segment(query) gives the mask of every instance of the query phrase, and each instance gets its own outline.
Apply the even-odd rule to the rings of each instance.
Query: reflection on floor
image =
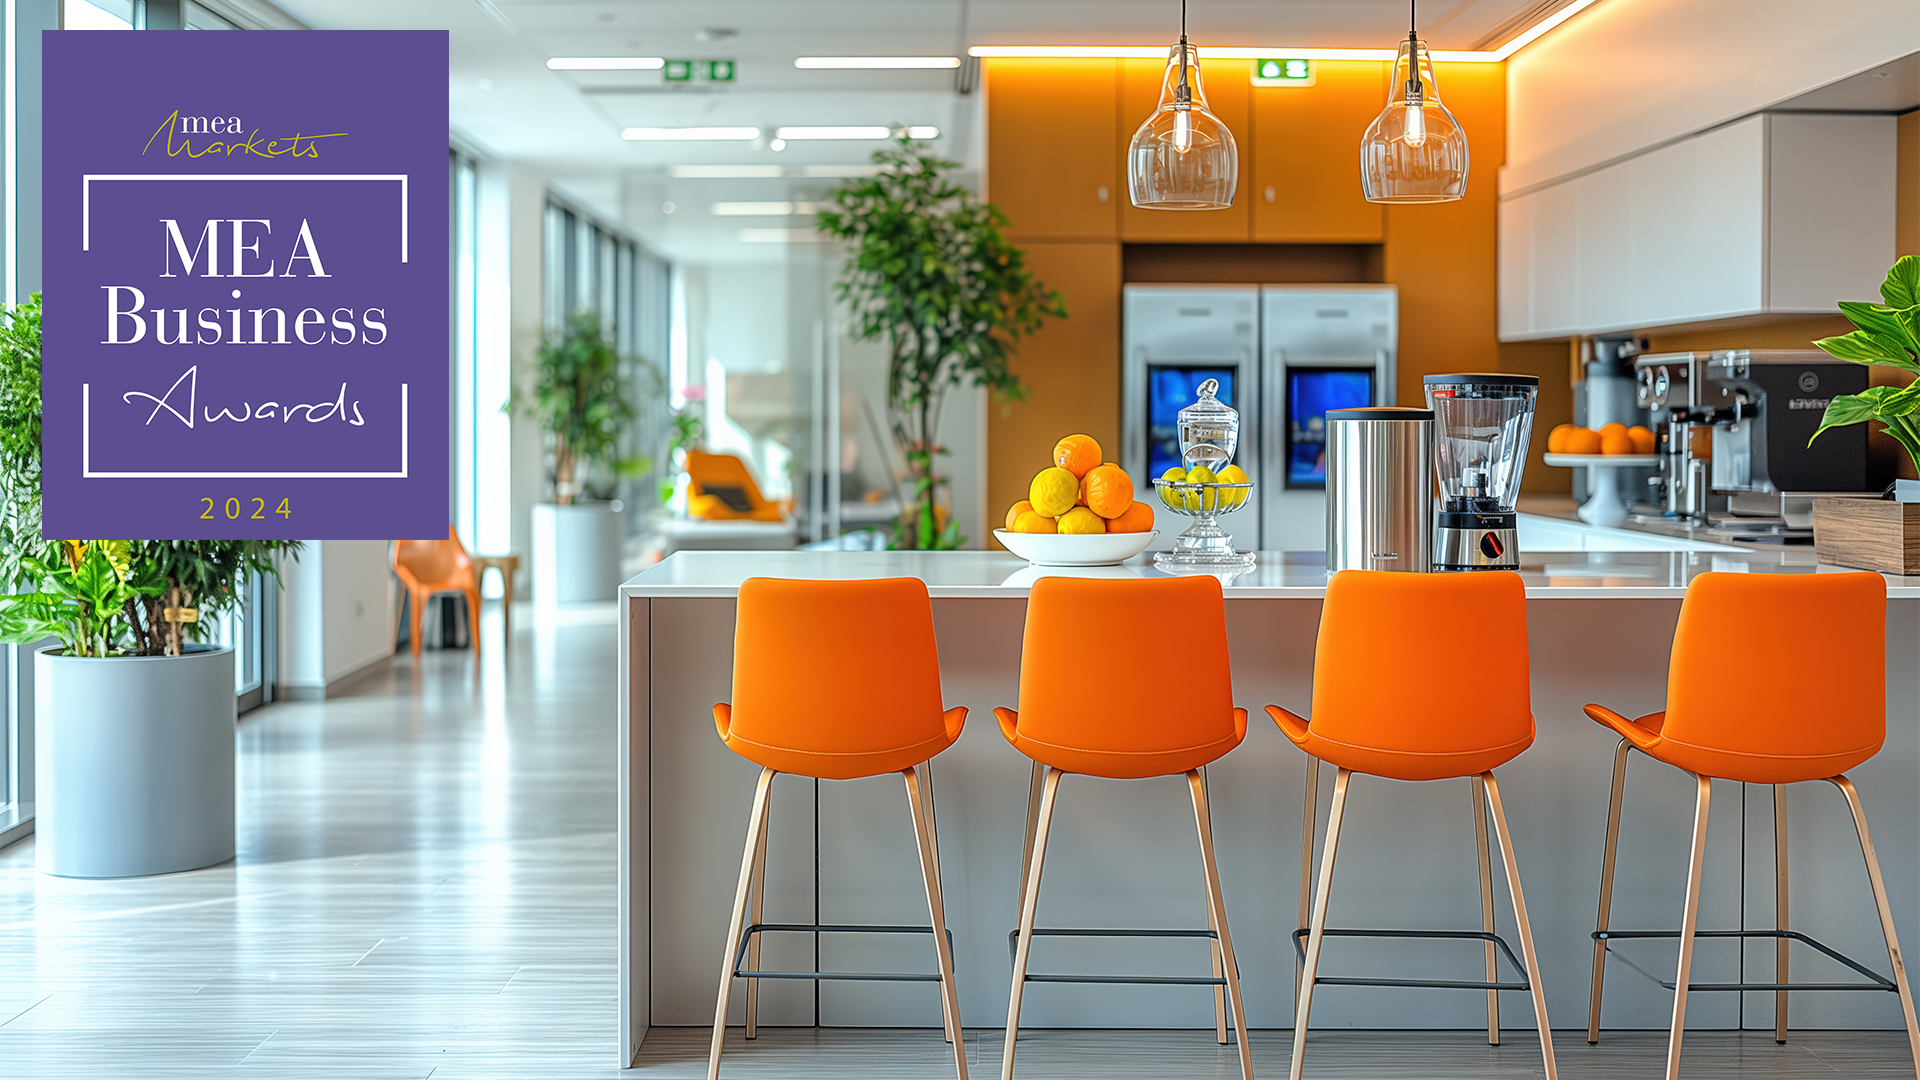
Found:
[[[706,1031],[655,1028],[633,1073],[614,1065],[614,632],[611,605],[537,618],[524,612],[510,656],[501,655],[497,610],[483,621],[488,649],[478,672],[468,652],[428,653],[418,669],[406,658],[327,703],[275,704],[240,724],[240,858],[207,871],[144,879],[75,882],[36,874],[31,840],[0,852],[0,1079],[199,1078],[220,1075],[328,1080],[704,1077]],[[732,1031],[724,1071],[731,1078],[951,1077],[951,1059],[937,1031],[767,1029],[751,1044]],[[1497,1050],[1472,1033],[1316,1032],[1307,1060],[1313,1077],[1519,1078],[1541,1076],[1537,1042],[1517,1031]],[[1057,1080],[1237,1076],[1236,1056],[1202,1031],[1030,1031],[1022,1036],[1020,1076]],[[1781,1048],[1765,1033],[1699,1032],[1688,1037],[1688,1078],[1912,1077],[1901,1034],[1808,1032]],[[1657,1076],[1665,1053],[1662,1034],[1612,1033],[1595,1049],[1576,1032],[1559,1037],[1561,1075],[1571,1080]],[[1290,1044],[1287,1032],[1254,1033],[1258,1074],[1284,1076]],[[969,1057],[984,1077],[998,1070],[1000,1032],[968,1031]]]

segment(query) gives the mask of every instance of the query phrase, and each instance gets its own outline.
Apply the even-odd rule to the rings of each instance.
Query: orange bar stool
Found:
[[[1311,722],[1273,704],[1266,709],[1289,739],[1309,755],[1307,807],[1302,853],[1303,927],[1293,936],[1301,969],[1292,1047],[1291,1078],[1301,1078],[1314,986],[1329,985],[1483,989],[1488,995],[1489,1043],[1498,1044],[1497,991],[1530,990],[1548,1080],[1557,1075],[1537,960],[1509,830],[1493,769],[1513,759],[1533,743],[1524,586],[1512,572],[1437,574],[1344,570],[1331,577],[1324,600],[1317,640]],[[1409,782],[1470,778],[1478,838],[1483,932],[1327,929],[1328,905],[1341,827],[1354,772]],[[1480,981],[1359,979],[1319,976],[1318,966],[1324,941],[1328,936],[1483,940],[1487,979]],[[1486,829],[1489,811],[1499,843],[1524,963],[1520,981],[1498,981],[1496,949],[1516,968],[1523,967],[1495,931]],[[1460,653],[1438,647],[1437,629],[1470,620],[1474,691],[1471,705],[1450,712],[1435,698],[1438,685],[1457,678]],[[1337,771],[1317,888],[1308,914],[1303,898],[1309,882],[1319,762],[1333,762]]]
[[[708,1080],[717,1080],[732,984],[736,978],[747,980],[746,1036],[756,1037],[757,981],[765,978],[939,982],[946,1036],[953,1045],[957,1077],[967,1080],[966,1056],[953,974],[952,946],[945,924],[931,793],[918,770],[958,740],[967,709],[944,709],[930,599],[924,582],[913,578],[835,581],[800,581],[754,578],[740,585],[737,605],[732,703],[713,707],[717,730],[729,749],[764,767],[757,785],[723,961],[708,1068]],[[891,773],[903,776],[929,905],[930,926],[763,924],[762,912],[771,785],[779,773],[829,780],[857,779]],[[930,933],[934,942],[938,975],[759,971],[759,936],[767,932]]]
[[[1844,773],[1875,755],[1885,740],[1885,579],[1874,573],[1767,575],[1704,573],[1693,579],[1683,601],[1671,654],[1666,710],[1631,720],[1601,705],[1586,705],[1586,714],[1621,735],[1614,763],[1595,940],[1588,1041],[1597,1043],[1606,954],[1612,939],[1678,937],[1680,945],[1676,979],[1661,985],[1675,992],[1666,1075],[1677,1080],[1688,991],[1775,991],[1777,1042],[1786,1042],[1789,990],[1866,990],[1898,993],[1916,1069],[1920,1076],[1920,1032],[1882,877],[1859,795]],[[1840,790],[1850,808],[1893,972],[1891,981],[1788,926],[1787,859],[1784,789],[1787,784],[1824,779]],[[1611,891],[1628,751],[1634,749],[1692,775],[1697,787],[1688,881],[1680,931],[1610,931]],[[1776,929],[1696,931],[1712,779],[1774,785]],[[1689,983],[1695,938],[1776,938],[1776,983],[1696,984]],[[1788,944],[1799,940],[1869,978],[1865,983],[1789,983]],[[1764,701],[1732,698],[1706,675],[1722,667],[1727,641],[1736,637],[1754,670],[1768,673]]]
[[[1245,736],[1247,713],[1232,706],[1223,588],[1212,575],[1140,580],[1041,578],[1030,589],[1025,626],[1018,711],[998,707],[995,712],[1007,741],[1034,762],[1023,864],[1019,927],[1014,934],[1014,966],[1003,1056],[1002,1080],[1012,1080],[1023,988],[1029,982],[1171,984],[1214,986],[1217,1042],[1228,1043],[1221,993],[1230,1004],[1244,1080],[1253,1078],[1243,1006],[1211,838],[1205,767],[1238,745]],[[1115,779],[1137,779],[1185,774],[1190,790],[1205,878],[1209,930],[1035,929],[1044,858],[1061,780],[1068,773]],[[1212,978],[1027,974],[1034,937],[1203,937],[1210,940],[1213,962]],[[1176,632],[1191,658],[1181,679],[1139,679],[1122,695],[1093,695],[1074,677],[1083,660],[1079,645],[1087,627],[1156,627]]]

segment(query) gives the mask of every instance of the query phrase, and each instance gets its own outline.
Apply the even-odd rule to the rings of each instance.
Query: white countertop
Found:
[[[821,580],[890,577],[920,577],[934,598],[1024,598],[1031,583],[1043,576],[1127,578],[1161,576],[1145,555],[1121,566],[1089,568],[1038,567],[1006,552],[679,551],[623,584],[621,597],[731,598],[745,579],[758,576]],[[1818,564],[1810,547],[1720,551],[1573,551],[1521,554],[1521,572],[1532,599],[1611,599],[1680,598],[1692,576],[1709,571],[1788,574],[1853,572],[1848,568]],[[1321,552],[1261,552],[1255,568],[1225,583],[1228,599],[1309,599],[1323,597],[1327,576]],[[1920,577],[1886,576],[1890,598],[1920,598]]]

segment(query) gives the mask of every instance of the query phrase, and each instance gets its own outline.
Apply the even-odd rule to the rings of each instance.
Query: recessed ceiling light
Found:
[[[960,58],[951,56],[853,56],[849,57],[800,57],[795,59],[794,66],[801,69],[952,69],[960,66]]]
[[[669,175],[676,178],[777,178],[786,175],[787,171],[783,166],[775,165],[674,165],[669,168]]]
[[[753,127],[629,127],[622,130],[622,138],[631,141],[751,141],[760,137],[760,129]]]
[[[545,62],[549,70],[659,70],[664,66],[665,60],[659,57],[552,57]]]
[[[775,136],[787,140],[879,140],[889,138],[893,131],[885,126],[794,126],[776,128]]]
[[[739,240],[748,243],[809,243],[820,242],[822,238],[816,230],[808,228],[791,229],[787,228],[748,228],[739,230]]]
[[[915,139],[928,140],[937,139],[940,134],[939,127],[928,125],[906,127],[905,132],[908,137]]]
[[[711,213],[716,216],[781,216],[818,214],[823,208],[824,204],[813,202],[770,201],[766,202],[716,202],[711,205]]]
[[[801,166],[797,171],[797,175],[809,178],[865,178],[878,175],[884,171],[884,166],[865,164],[859,165],[813,165]]]

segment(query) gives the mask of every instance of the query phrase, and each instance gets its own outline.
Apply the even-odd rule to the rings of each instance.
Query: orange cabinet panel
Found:
[[[1067,434],[1086,433],[1097,439],[1109,459],[1119,458],[1121,253],[1118,242],[1101,242],[1044,242],[1023,244],[1027,266],[1048,287],[1061,292],[1069,315],[1066,319],[1049,320],[1038,334],[1022,340],[1011,367],[1029,390],[1026,401],[990,408],[987,420],[988,525],[997,527],[1009,506],[1026,497],[1033,475],[1049,464],[1053,445]]]
[[[1383,206],[1364,201],[1359,170],[1359,146],[1365,130],[1386,103],[1387,64],[1368,61],[1318,61],[1312,87],[1252,87],[1254,129],[1251,188],[1247,191],[1252,211],[1252,236],[1255,241],[1299,243],[1379,243],[1383,236]]]
[[[1125,200],[1124,175],[1116,172],[1117,60],[992,58],[984,62],[987,137],[985,195],[1009,218],[1008,236],[1023,239],[1114,239],[1117,234],[1117,205]]]
[[[1133,206],[1125,191],[1126,152],[1135,131],[1158,105],[1166,63],[1163,59],[1128,59],[1122,61],[1121,115],[1118,122],[1115,159],[1120,180],[1120,234],[1125,241],[1218,242],[1247,242],[1250,238],[1248,206],[1252,195],[1249,176],[1253,130],[1249,122],[1251,61],[1209,60],[1201,49],[1202,86],[1210,108],[1234,135],[1239,157],[1239,179],[1233,205],[1225,210],[1191,211],[1144,210]]]

